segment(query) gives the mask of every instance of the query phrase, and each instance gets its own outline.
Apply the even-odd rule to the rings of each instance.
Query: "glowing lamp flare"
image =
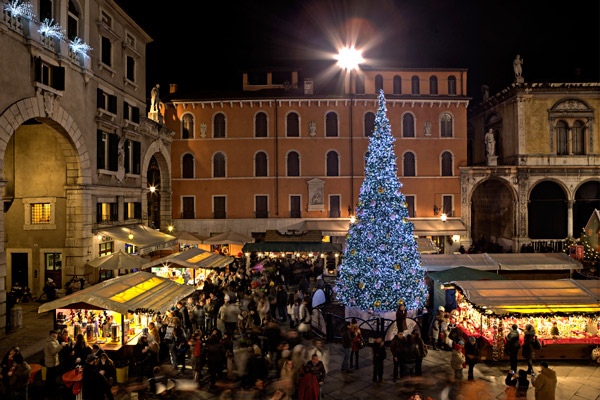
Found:
[[[346,47],[339,50],[339,54],[334,57],[338,60],[338,66],[346,70],[353,70],[358,69],[359,64],[365,61],[362,55],[362,51],[358,50],[352,46],[353,47]]]

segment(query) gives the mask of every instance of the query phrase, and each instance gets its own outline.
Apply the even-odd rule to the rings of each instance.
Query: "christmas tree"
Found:
[[[410,221],[405,197],[400,190],[402,186],[397,177],[397,168],[393,145],[394,140],[386,113],[385,98],[382,90],[379,96],[379,106],[375,121],[375,129],[370,140],[365,170],[365,179],[361,187],[356,208],[356,221],[350,225],[343,260],[336,285],[337,299],[346,306],[378,312],[394,311],[402,301],[407,309],[421,309],[427,300],[428,292],[420,259],[413,233],[414,227]]]

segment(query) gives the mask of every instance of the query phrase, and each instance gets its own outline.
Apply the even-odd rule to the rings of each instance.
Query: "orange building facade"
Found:
[[[243,75],[243,91],[236,97],[179,97],[175,91],[165,103],[165,125],[176,132],[171,149],[173,218],[176,229],[209,235],[229,230],[256,236],[270,229],[278,229],[307,220],[333,221],[331,232],[323,231],[324,235],[339,236],[332,241],[342,241],[346,233],[338,228],[351,218],[364,176],[365,158],[377,108],[377,93],[380,88],[384,90],[398,161],[398,172],[417,236],[430,236],[443,251],[450,252],[467,240],[465,225],[461,218],[461,197],[459,167],[467,165],[467,122],[466,69],[417,70],[364,69],[347,76],[342,93],[320,93],[318,83],[308,78],[299,83],[297,71]],[[448,217],[446,222],[440,221],[443,213]]]

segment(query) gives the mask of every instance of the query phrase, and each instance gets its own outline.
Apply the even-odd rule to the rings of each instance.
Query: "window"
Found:
[[[585,139],[584,129],[585,129],[583,124],[580,120],[575,121],[571,130],[572,136],[572,154],[577,155],[581,155],[585,154],[584,149],[584,137]]]
[[[134,58],[130,56],[126,56],[126,79],[130,81],[131,82],[135,82],[135,62]]]
[[[268,196],[264,195],[256,195],[255,198],[255,218],[268,218]]]
[[[453,216],[453,196],[451,195],[443,195],[442,198],[442,204],[443,204],[442,208],[442,212],[446,214],[449,217]]]
[[[225,177],[226,175],[226,161],[225,156],[223,153],[219,152],[213,156],[213,177]]]
[[[67,29],[67,35],[70,40],[74,40],[75,38],[79,36],[79,12],[75,3],[71,0],[69,0],[68,6]]]
[[[441,162],[442,176],[453,176],[453,165],[452,156],[450,152],[446,151],[447,152],[443,152],[441,158]]]
[[[453,137],[452,117],[449,113],[445,113],[441,116],[440,122],[440,126],[441,132],[440,133],[441,137]]]
[[[105,65],[109,67],[112,65],[112,44],[109,38],[102,36],[101,37],[101,62]]]
[[[364,136],[367,137],[371,137],[375,128],[375,114],[371,112],[367,112],[364,117]]]
[[[109,242],[99,243],[99,257],[101,257],[112,254],[114,251],[114,242]]]
[[[54,88],[54,89],[63,91],[65,88],[65,71],[64,67],[60,67],[49,64],[44,61],[39,57],[34,57],[34,61],[33,65],[34,71],[34,76],[35,81],[47,86]]]
[[[419,77],[417,76],[413,76],[411,79],[411,84],[412,88],[411,89],[412,91],[410,92],[414,95],[416,95],[420,94],[420,86]]]
[[[213,218],[216,219],[226,219],[226,197],[224,196],[214,196],[213,199]]]
[[[51,221],[51,203],[32,203],[31,206],[31,224],[49,224]]]
[[[117,134],[112,133],[108,133],[98,130],[97,133],[97,169],[101,170],[118,171],[118,155],[119,151],[118,146],[120,140]]]
[[[365,94],[365,87],[364,76],[362,75],[357,75],[355,81],[356,94]]]
[[[286,121],[286,136],[289,137],[299,137],[299,118],[298,114],[294,112],[290,112],[287,116]]]
[[[181,138],[184,139],[193,139],[194,137],[194,119],[192,115],[190,114],[185,114],[182,118],[182,133]]]
[[[403,176],[416,176],[416,172],[415,157],[414,153],[410,152],[405,152],[403,158]]]
[[[195,205],[194,207],[195,198],[192,196],[183,196],[182,199],[182,209],[181,218],[184,219],[194,219],[195,217]]]
[[[409,217],[413,218],[416,217],[415,200],[415,196],[413,195],[406,195],[405,198],[407,206]]]
[[[395,75],[393,79],[393,94],[401,94],[402,92],[402,80],[400,76],[396,75]]]
[[[300,162],[299,155],[298,153],[294,151],[290,151],[287,155],[287,176],[300,176]]]
[[[256,153],[254,161],[255,165],[254,164],[255,170],[255,176],[258,177],[264,177],[268,176],[268,163],[267,154],[264,152],[259,152],[257,153]]]
[[[39,13],[40,21],[42,21],[43,22],[46,18],[50,22],[53,18],[54,20],[53,5],[53,1],[51,0],[40,0],[40,6]]]
[[[182,159],[182,178],[190,178],[188,179],[194,178],[194,156],[191,154],[185,154]]]
[[[383,77],[380,75],[376,75],[375,80],[375,94],[379,94],[380,91],[383,90]]]
[[[124,219],[125,221],[135,219],[141,219],[141,202],[125,202],[124,205]]]
[[[218,113],[214,115],[213,126],[213,138],[225,138],[226,136],[226,124],[225,115],[222,113]]]
[[[328,112],[326,115],[326,136],[329,137],[337,137],[338,135],[338,118],[336,113],[334,112]]]
[[[141,173],[141,143],[137,141],[130,141],[131,155],[131,173],[138,175]]]
[[[299,195],[290,195],[290,218],[301,218],[301,196]]]
[[[329,198],[329,212],[328,217],[331,218],[338,218],[341,216],[340,211],[340,196],[338,195],[330,195]]]
[[[102,202],[97,204],[97,218],[96,223],[101,224],[116,222],[118,221],[118,203],[114,202]]]
[[[62,253],[45,253],[45,270],[48,271],[61,271],[62,269]]]
[[[98,88],[97,91],[97,108],[107,111],[113,114],[117,114],[117,97],[109,94],[103,91],[102,89]]]
[[[559,121],[557,124],[557,155],[569,155],[568,146],[568,124],[564,121]]]
[[[448,81],[448,94],[451,95],[456,95],[456,78],[453,76],[449,76]]]
[[[338,154],[336,151],[331,151],[327,153],[326,160],[326,175],[329,176],[339,176]]]
[[[267,137],[267,114],[263,112],[260,112],[256,114],[255,119],[255,137]]]
[[[436,76],[431,76],[430,79],[430,94],[434,95],[438,94],[438,81]]]
[[[124,105],[123,110],[124,115],[123,116],[124,120],[127,120],[134,123],[139,124],[139,108],[131,105],[127,102],[124,102],[123,105]]]
[[[403,137],[415,137],[415,134],[414,119],[413,115],[409,113],[405,113],[402,118],[402,129]]]

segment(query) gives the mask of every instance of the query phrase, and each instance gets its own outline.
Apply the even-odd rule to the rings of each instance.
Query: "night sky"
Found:
[[[488,84],[491,95],[511,84],[514,78],[512,62],[517,53],[524,59],[523,74],[526,82],[557,82],[600,81],[600,2],[596,0],[553,2],[549,1],[443,0],[371,0],[340,1],[335,0],[221,1],[198,0],[192,1],[116,0],[154,40],[147,48],[147,87],[160,83],[163,89],[170,83],[177,83],[181,91],[241,90],[241,72],[250,68],[277,67],[300,67],[304,76],[316,77],[336,63],[332,58],[338,47],[354,40],[357,48],[365,48],[364,56],[372,66],[419,68],[468,68],[468,95],[479,101],[481,84]]]

